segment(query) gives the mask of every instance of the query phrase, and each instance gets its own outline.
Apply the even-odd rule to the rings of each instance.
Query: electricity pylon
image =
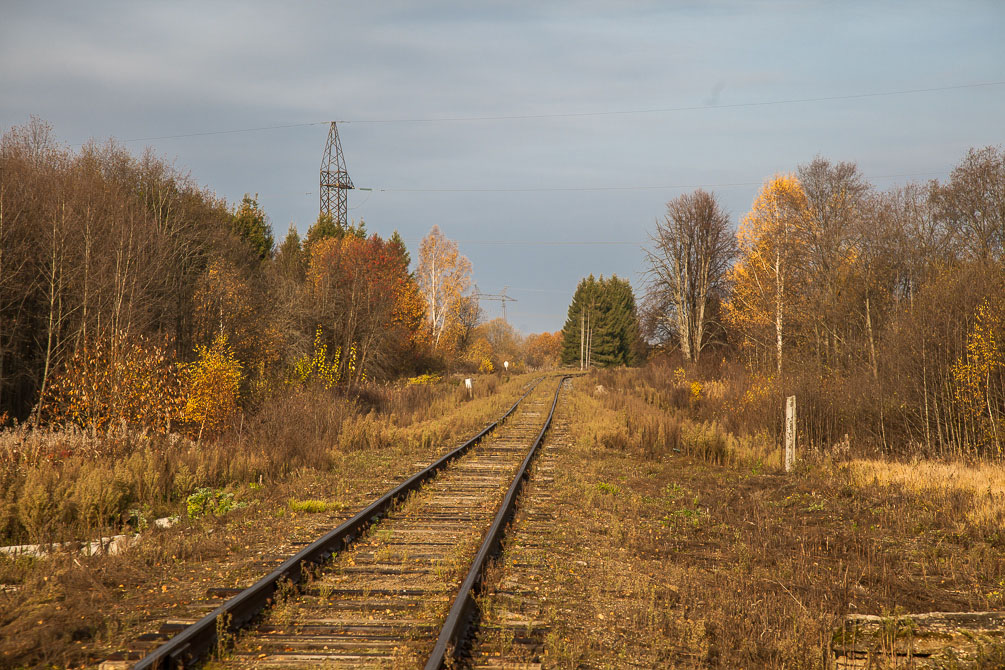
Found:
[[[331,121],[327,142],[320,169],[320,215],[330,215],[334,223],[342,228],[348,228],[347,207],[347,195],[346,191],[354,187],[347,171],[337,130],[336,122]]]
[[[499,294],[495,294],[475,293],[474,296],[480,299],[485,299],[498,301],[502,303],[502,313],[504,322],[508,323],[506,315],[506,301],[517,301],[516,299],[505,295],[508,288],[507,285]]]

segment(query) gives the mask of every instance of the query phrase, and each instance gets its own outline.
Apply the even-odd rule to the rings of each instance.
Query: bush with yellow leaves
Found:
[[[1002,379],[1005,365],[1005,320],[1002,316],[1003,302],[1000,298],[993,301],[986,298],[976,309],[974,323],[968,335],[965,356],[960,356],[954,364],[952,370],[956,385],[956,397],[965,414],[972,423],[975,433],[974,438],[984,446],[985,450],[1001,458],[1003,451],[999,423],[1005,412],[1005,384]]]
[[[339,369],[341,350],[337,348],[334,359],[329,360],[327,353],[327,345],[323,339],[323,330],[319,324],[316,329],[312,356],[303,355],[294,363],[294,374],[297,380],[301,383],[317,382],[328,391],[338,384],[340,378]]]
[[[343,350],[341,346],[336,347],[333,356],[329,358],[328,353],[328,347],[324,340],[324,334],[322,328],[319,324],[316,330],[312,355],[301,356],[294,364],[293,373],[295,380],[302,384],[317,383],[329,390],[342,383],[351,384],[354,378],[361,382],[366,380],[366,373],[362,369],[357,376],[357,347],[354,342],[350,346],[347,355],[343,358]]]
[[[198,438],[199,442],[207,429],[210,434],[218,433],[239,409],[238,403],[243,367],[229,344],[225,334],[219,334],[209,347],[197,346],[198,360],[185,366],[183,372],[187,393],[184,416],[188,421],[199,425]]]
[[[83,340],[52,380],[41,403],[41,418],[48,423],[75,424],[96,434],[116,428],[123,422],[137,428],[166,432],[181,413],[183,404],[182,386],[177,367],[166,345],[141,336],[128,338],[121,333],[114,332]]]

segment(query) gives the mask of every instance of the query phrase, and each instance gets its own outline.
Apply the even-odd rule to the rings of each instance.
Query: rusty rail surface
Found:
[[[463,643],[468,633],[476,606],[475,599],[480,587],[485,567],[494,556],[498,555],[504,533],[516,507],[517,497],[528,475],[528,469],[552,422],[562,386],[569,375],[562,377],[555,395],[547,418],[515,476],[464,581],[452,606],[432,652],[425,666],[425,670],[439,670],[446,665],[450,656],[457,656],[463,651]]]
[[[373,502],[360,512],[291,557],[269,574],[196,622],[190,625],[140,660],[133,667],[137,670],[172,670],[191,667],[213,648],[217,641],[218,625],[234,633],[247,624],[268,606],[276,591],[280,582],[300,583],[303,579],[305,566],[318,565],[344,549],[409,493],[417,490],[451,462],[463,455],[481,441],[514,413],[520,404],[540,383],[543,377],[534,381],[524,394],[502,416],[466,442],[415,474]]]

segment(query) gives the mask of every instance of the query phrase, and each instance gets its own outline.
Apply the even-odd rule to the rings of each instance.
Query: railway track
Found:
[[[137,663],[134,668],[183,668],[215,655],[218,665],[237,668],[351,667],[356,668],[441,667],[452,662],[468,638],[483,570],[498,549],[532,459],[550,425],[564,377],[532,386],[503,417],[457,449],[409,479],[287,561],[247,590],[241,591],[199,621],[184,628]]]

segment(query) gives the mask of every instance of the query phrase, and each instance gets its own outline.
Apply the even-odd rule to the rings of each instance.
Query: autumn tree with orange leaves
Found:
[[[549,368],[558,366],[562,347],[562,331],[529,334],[524,341],[525,358],[528,365],[534,368]]]
[[[374,235],[364,240],[351,234],[340,238],[324,238],[313,245],[305,288],[313,321],[321,327],[323,340],[335,366],[334,374],[343,384],[354,384],[372,375],[385,376],[405,365],[422,341],[421,326],[424,315],[424,304],[398,245]]]
[[[123,423],[131,427],[166,432],[182,417],[185,394],[177,365],[166,342],[157,342],[145,336],[126,337],[120,332],[85,339],[55,375],[41,402],[42,420],[51,424],[74,424],[95,434],[119,429]]]
[[[745,347],[761,353],[774,349],[777,373],[783,370],[783,350],[787,325],[798,308],[800,296],[808,279],[803,271],[804,246],[800,232],[806,227],[808,208],[805,194],[798,180],[793,175],[780,175],[768,181],[757,196],[751,210],[742,220],[738,231],[739,259],[729,275],[734,291],[725,306],[726,319]]]

